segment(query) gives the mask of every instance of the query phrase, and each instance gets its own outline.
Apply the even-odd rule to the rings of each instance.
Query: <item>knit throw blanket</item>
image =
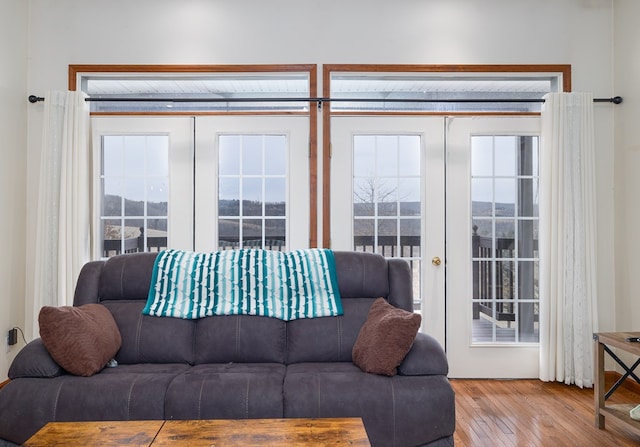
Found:
[[[343,311],[338,289],[333,252],[327,249],[312,249],[287,252],[253,249],[229,250],[207,253],[190,252],[170,249],[160,252],[154,265],[148,299],[142,314],[189,319],[195,319],[216,315],[236,315],[241,314],[273,317],[287,321],[297,319],[342,315]]]

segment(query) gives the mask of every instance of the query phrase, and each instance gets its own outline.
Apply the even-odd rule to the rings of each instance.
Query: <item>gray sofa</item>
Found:
[[[366,253],[334,252],[344,316],[285,321],[255,316],[217,316],[194,320],[143,316],[141,312],[146,301],[156,253],[125,254],[86,264],[79,277],[74,298],[74,307],[89,303],[101,303],[111,311],[122,337],[122,345],[116,356],[118,366],[105,369],[89,378],[68,374],[52,360],[40,339],[34,340],[19,352],[9,370],[10,381],[0,391],[0,446],[22,444],[48,421],[202,419],[237,418],[283,418],[362,417],[372,447],[409,446],[452,447],[455,427],[454,393],[447,378],[448,364],[442,347],[429,335],[420,332],[394,377],[366,373],[352,363],[352,347],[375,299],[382,296],[397,307],[412,311],[411,273],[407,262]]]

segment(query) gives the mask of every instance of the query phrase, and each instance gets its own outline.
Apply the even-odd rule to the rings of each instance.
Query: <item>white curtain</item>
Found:
[[[51,91],[46,93],[44,105],[44,117],[36,229],[34,277],[34,293],[32,306],[33,326],[33,336],[37,336],[39,311],[42,306],[59,306],[72,304],[75,282],[82,265],[90,259],[90,202],[91,196],[89,140],[89,110],[83,93]]]
[[[596,272],[595,153],[593,115],[593,98],[591,93],[551,93],[546,96],[542,114],[541,148],[540,223],[540,312],[540,379],[544,381],[558,381],[585,387],[593,386],[593,358],[592,335],[596,330]]]

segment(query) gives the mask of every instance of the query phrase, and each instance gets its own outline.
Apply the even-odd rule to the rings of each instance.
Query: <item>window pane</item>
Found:
[[[286,178],[265,178],[265,216],[286,216]]]
[[[354,178],[354,195],[353,199],[354,207],[354,216],[373,216],[375,211],[375,186],[373,183],[373,178]]]
[[[495,143],[495,176],[510,176],[512,177],[516,175],[516,144],[519,138],[512,136],[496,136],[494,141]]]
[[[256,135],[242,135],[242,171],[243,175],[263,175],[262,156],[262,136]]]
[[[242,223],[242,230],[243,248],[262,248],[262,226],[263,224],[261,219],[244,219]]]
[[[473,149],[471,155],[471,164],[472,176],[476,177],[481,176],[493,176],[493,137],[489,136],[472,136],[472,145]]]
[[[375,137],[371,135],[359,135],[354,137],[354,143],[353,147],[354,155],[354,177],[374,178],[375,172]]]
[[[138,178],[131,179],[125,179],[124,183],[125,215],[130,216],[144,216],[145,212],[145,195],[144,190],[145,188],[144,179]]]
[[[400,135],[398,141],[399,148],[398,167],[398,172],[399,176],[420,176],[421,167],[420,164],[420,137],[416,135]]]
[[[515,216],[516,192],[516,183],[515,179],[495,179],[494,183],[495,187],[495,211],[497,216]]]
[[[400,214],[403,216],[419,216],[421,213],[420,201],[421,197],[420,190],[420,178],[410,178],[408,179],[401,179],[398,185],[398,196],[400,208]]]
[[[390,176],[396,176],[398,168],[398,138],[395,136],[388,136],[385,135],[377,137],[376,160],[376,174],[383,177]]]
[[[103,146],[102,157],[102,171],[103,175],[108,177],[117,176],[123,176],[123,136],[103,136],[102,141]]]
[[[395,216],[398,214],[397,197],[398,187],[396,178],[385,178],[380,181],[377,187],[376,196],[377,196],[378,212],[378,216]]]
[[[146,170],[145,161],[146,136],[128,135],[124,141],[124,175],[127,177],[143,176]]]
[[[243,181],[242,198],[243,196],[242,205],[243,209],[242,214],[245,216],[261,216],[263,211],[262,206],[262,180],[259,178],[244,178]]]
[[[287,171],[286,166],[287,166],[286,159],[286,137],[283,135],[265,135],[265,175],[285,175]]]
[[[151,176],[168,176],[168,159],[169,154],[168,139],[166,136],[149,136],[147,139],[147,144],[146,163],[147,167],[146,171],[146,175]]]
[[[241,154],[240,135],[221,135],[219,138],[219,175],[240,175],[240,156]]]
[[[147,183],[147,214],[150,216],[168,216],[168,186],[165,178],[150,178]]]
[[[112,178],[103,178],[103,185],[102,216],[122,216],[122,182],[120,178],[110,179]]]
[[[240,231],[239,219],[219,219],[218,222],[219,246],[220,249],[235,249],[239,248],[238,242],[240,237],[239,233]]]

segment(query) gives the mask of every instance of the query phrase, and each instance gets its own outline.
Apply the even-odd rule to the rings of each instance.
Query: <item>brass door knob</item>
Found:
[[[435,266],[439,266],[441,263],[441,259],[437,256],[432,259],[432,264]]]

